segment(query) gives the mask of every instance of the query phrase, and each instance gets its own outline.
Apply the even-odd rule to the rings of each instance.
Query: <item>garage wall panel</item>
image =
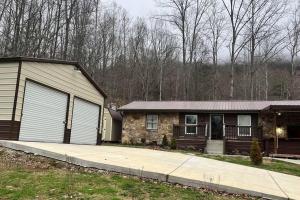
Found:
[[[12,116],[13,108],[15,93],[17,79],[19,63],[17,62],[13,62],[15,63],[0,63],[0,114],[0,120],[11,120]]]
[[[65,92],[70,94],[69,114],[67,128],[71,130],[72,118],[73,100],[75,96],[85,99],[99,105],[104,105],[104,97],[99,92],[80,71],[75,69],[75,66],[62,64],[49,63],[27,62],[23,62],[20,80],[20,85],[17,104],[16,113],[16,120],[20,121],[21,117],[23,97],[24,97],[24,90],[25,82],[26,78],[33,80]]]

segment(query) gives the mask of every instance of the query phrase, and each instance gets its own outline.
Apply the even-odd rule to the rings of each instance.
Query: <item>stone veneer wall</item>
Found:
[[[156,130],[147,130],[146,127],[146,117],[147,113],[124,113],[123,119],[122,142],[123,143],[132,144],[141,143],[144,138],[147,144],[148,143],[157,142],[157,144],[161,144],[163,136],[165,135],[167,136],[169,141],[170,141],[173,135],[173,124],[179,124],[179,114],[177,113],[158,113],[158,129]],[[155,113],[150,113],[153,114]]]

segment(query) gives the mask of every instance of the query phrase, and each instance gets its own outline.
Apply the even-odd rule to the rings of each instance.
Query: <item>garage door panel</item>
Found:
[[[63,142],[65,126],[67,103],[68,105],[68,95],[66,94],[30,81],[27,81],[26,84],[25,92],[23,109],[23,113],[21,123],[20,135],[19,140],[27,141],[50,142],[54,142],[61,143]]]
[[[49,108],[60,112],[61,109],[65,107],[63,106],[58,106],[63,104],[66,102],[62,101],[58,102],[53,101],[51,102],[52,101],[46,102],[37,102],[33,100],[29,99],[31,102],[32,103],[28,105],[28,106],[34,109],[42,108],[47,107]],[[51,111],[50,109],[49,111]]]
[[[41,119],[48,119],[52,121],[52,120],[55,121],[61,121],[62,118],[53,118],[53,116],[58,115],[63,113],[59,112],[58,112],[54,110],[49,107],[48,107],[49,112],[48,110],[47,115],[45,113],[41,113],[38,111],[42,109],[44,110],[48,108],[42,108],[38,109],[39,108],[30,108],[29,106],[28,110],[29,109],[33,112],[35,112],[35,115],[33,115],[30,113],[25,113],[24,112],[23,117],[27,117],[28,115],[32,118]]]
[[[73,113],[72,126],[70,143],[77,144],[90,144],[95,145],[97,142],[98,126],[99,122],[99,118],[100,106],[77,98],[75,98],[74,101]]]

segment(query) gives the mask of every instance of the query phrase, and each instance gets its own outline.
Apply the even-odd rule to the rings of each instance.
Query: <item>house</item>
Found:
[[[118,109],[123,112],[123,122],[122,143],[138,143],[145,141],[148,143],[161,143],[163,136],[166,135],[170,141],[172,137],[176,139],[178,148],[192,148],[211,153],[242,154],[248,154],[250,149],[252,139],[257,137],[263,151],[267,154],[271,153],[282,154],[300,154],[300,101],[164,101],[160,102],[152,101],[135,101]]]
[[[44,142],[82,144],[95,144],[100,143],[104,100],[106,95],[84,69],[76,62],[20,57],[11,57],[7,58],[0,58],[0,140],[7,140],[33,141]]]
[[[119,142],[121,141],[122,129],[122,118],[121,113],[111,108],[106,108],[104,109],[103,128],[102,141],[107,142]]]

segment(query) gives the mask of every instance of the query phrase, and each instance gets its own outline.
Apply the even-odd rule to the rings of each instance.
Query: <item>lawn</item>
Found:
[[[252,164],[249,157],[239,156],[235,156],[211,155],[206,155],[204,154],[199,156],[218,160],[237,164],[244,165],[252,167],[255,167],[272,171],[288,174],[298,176],[300,176],[300,166],[296,164],[286,162],[282,161],[273,160],[269,159],[265,159],[263,160],[263,164],[258,166]]]
[[[158,182],[151,180],[145,180],[134,177],[102,171],[90,169],[86,169],[78,167],[61,162],[33,155],[29,155],[19,152],[15,152],[11,150],[4,149],[0,147],[0,199],[91,199],[109,199],[111,200],[122,199],[186,199],[190,200],[195,199],[209,200],[212,199],[222,200],[245,199],[251,199],[249,197],[234,195],[223,194],[201,189],[186,188],[181,186]]]

